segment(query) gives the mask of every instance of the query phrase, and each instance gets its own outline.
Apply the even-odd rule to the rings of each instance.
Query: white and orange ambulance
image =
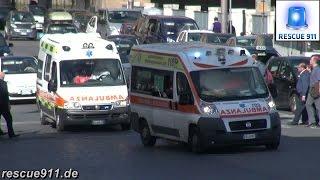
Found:
[[[130,55],[130,62],[132,66],[130,89],[130,102],[131,112],[130,117],[133,129],[140,133],[142,142],[145,146],[153,146],[157,138],[161,138],[188,143],[194,152],[201,152],[210,146],[229,145],[265,145],[269,149],[277,149],[280,143],[281,129],[280,119],[270,92],[262,76],[257,67],[253,66],[253,60],[242,51],[238,51],[234,47],[220,46],[198,43],[174,43],[170,44],[157,44],[134,46]]]
[[[130,124],[128,115],[129,105],[128,92],[122,66],[118,52],[114,43],[103,39],[97,34],[89,34],[81,33],[75,34],[71,33],[69,34],[57,34],[45,35],[40,41],[40,48],[38,58],[38,62],[37,101],[40,112],[41,120],[42,124],[46,124],[47,120],[53,121],[56,125],[58,131],[64,130],[66,125],[97,125],[120,124],[123,129],[130,129]]]

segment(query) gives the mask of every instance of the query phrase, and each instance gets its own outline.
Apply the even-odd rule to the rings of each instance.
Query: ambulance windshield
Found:
[[[206,70],[197,71],[191,72],[191,76],[194,83],[201,99],[208,102],[216,101],[237,100],[245,99],[262,98],[268,97],[268,91],[263,78],[258,69],[254,67],[250,67],[246,68],[238,68]]]
[[[86,60],[80,59],[82,60],[68,60],[60,62],[60,81],[61,87],[68,87],[91,86],[112,86],[125,85],[125,82],[122,71],[120,61],[115,59],[94,59]]]

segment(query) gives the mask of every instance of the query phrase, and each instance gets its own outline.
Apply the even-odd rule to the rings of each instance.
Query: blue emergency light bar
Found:
[[[308,27],[308,25],[306,21],[306,11],[304,7],[290,7],[288,10],[288,19],[287,28],[292,29],[298,30],[300,29],[304,29]]]

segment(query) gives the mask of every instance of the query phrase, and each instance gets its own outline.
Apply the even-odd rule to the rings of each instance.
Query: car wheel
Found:
[[[130,130],[131,126],[131,124],[129,123],[125,123],[121,124],[121,129],[125,131]]]
[[[195,127],[191,129],[189,133],[189,138],[188,142],[190,150],[194,153],[202,153],[206,150],[205,149],[201,141],[201,137],[200,130],[196,127]]]
[[[61,132],[65,130],[65,126],[64,121],[58,114],[56,117],[56,128],[58,132]]]
[[[148,122],[146,122],[142,123],[142,125],[140,135],[142,143],[145,147],[152,147],[154,146],[156,142],[156,138],[155,137],[151,135],[149,127],[147,123]]]
[[[47,120],[46,122],[46,118],[44,114],[42,109],[40,109],[40,121],[41,125],[48,125],[49,124]]]
[[[295,112],[297,107],[298,96],[296,94],[292,94],[289,100],[289,108],[291,112]]]

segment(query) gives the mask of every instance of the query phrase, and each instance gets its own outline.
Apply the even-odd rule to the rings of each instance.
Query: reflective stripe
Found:
[[[56,53],[58,53],[58,49],[53,45],[49,43],[43,41],[41,44],[41,48],[48,54],[52,55]]]

